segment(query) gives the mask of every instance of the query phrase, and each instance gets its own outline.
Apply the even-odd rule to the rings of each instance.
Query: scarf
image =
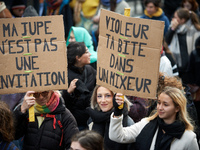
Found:
[[[113,111],[113,109],[107,112],[97,111],[99,110],[94,110],[90,108],[87,108],[87,110],[93,122],[92,130],[93,130],[99,133],[104,139],[104,149],[107,150],[126,150],[129,144],[123,144],[115,142],[109,139],[109,135],[108,134],[109,132],[110,116]],[[123,112],[124,117],[123,118],[123,126],[126,127],[127,125],[128,116],[128,112],[127,107],[124,107]]]
[[[173,142],[174,138],[180,139],[182,136],[185,130],[185,126],[183,122],[177,121],[171,124],[165,124],[163,120],[158,117],[153,120],[152,120],[143,128],[141,132],[136,139],[135,145],[135,149],[138,150],[149,150],[151,146],[152,142],[153,139],[157,129],[164,130],[165,132],[162,137],[161,137],[157,135],[156,144],[155,150],[161,150],[159,149],[165,150],[169,150],[172,142]],[[157,138],[160,137],[159,139]]]
[[[47,113],[51,113],[52,112],[56,109],[58,105],[60,100],[59,95],[58,93],[54,92],[53,92],[50,99],[47,103],[45,103],[47,104],[42,106],[37,103],[35,103],[34,108],[35,108],[35,112],[39,114]]]
[[[150,16],[145,8],[144,13],[144,14],[150,18],[155,17],[160,17],[162,15],[163,11],[161,8],[158,8],[158,11],[151,15]]]
[[[178,26],[177,30],[175,32],[170,45],[170,51],[172,52],[179,67],[182,67],[182,63],[181,54],[180,55],[181,51],[179,45],[178,34],[186,34],[187,47],[188,55],[190,55],[192,51],[193,50],[194,50],[195,32],[197,32],[196,28],[195,27],[192,23],[190,19],[184,24],[179,26]]]
[[[101,0],[102,5],[109,7],[110,7],[110,0]],[[116,2],[117,4],[121,2],[123,0],[116,0]]]

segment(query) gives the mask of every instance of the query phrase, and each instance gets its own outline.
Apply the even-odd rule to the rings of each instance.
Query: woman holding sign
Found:
[[[135,142],[134,146],[136,150],[160,150],[158,149],[167,150],[174,150],[178,149],[183,150],[199,150],[195,133],[193,131],[193,126],[190,122],[186,109],[186,105],[187,101],[182,91],[176,88],[170,87],[166,87],[158,97],[157,104],[157,110],[155,114],[147,118],[142,119],[141,121],[129,127],[123,128],[122,123],[123,115],[115,112],[111,114],[111,120],[109,130],[109,138],[117,142],[124,143],[130,143]],[[118,105],[120,105],[124,102],[116,96],[115,99]],[[118,112],[118,108],[116,106],[114,110]]]
[[[127,150],[129,149],[131,145],[129,144],[121,144],[113,141],[109,139],[108,135],[109,131],[110,118],[110,114],[114,111],[114,105],[117,105],[115,101],[113,102],[114,93],[108,89],[104,87],[100,86],[97,85],[94,90],[93,94],[91,98],[91,109],[89,106],[87,109],[93,123],[92,128],[92,129],[100,134],[104,137],[104,146],[105,150],[109,149],[110,150]],[[130,103],[126,98],[124,95],[125,104],[124,102],[124,109],[120,109],[120,113],[123,114],[124,118],[123,121],[123,125],[124,127],[132,125],[134,123],[132,119],[128,116],[128,112],[130,108]],[[123,95],[118,93],[116,96],[117,97],[121,100],[123,100],[123,98],[119,96],[121,96]]]
[[[24,136],[23,149],[28,150],[37,150],[41,149],[56,150],[60,150],[69,149],[71,144],[70,140],[73,135],[78,132],[77,124],[74,118],[71,113],[67,110],[63,104],[63,101],[58,91],[54,91],[50,91],[36,92],[32,91],[28,91],[24,97],[22,104],[14,111],[16,122],[16,137],[17,139]],[[32,106],[34,107],[35,117],[34,115],[35,121],[30,123],[30,118],[28,114],[28,109]]]
[[[89,65],[90,63],[90,55],[91,55],[87,48],[83,42],[72,42],[68,45],[67,49],[68,69],[68,83],[69,87],[67,90],[63,90],[62,96],[63,96],[65,103],[66,106],[71,112],[74,116],[77,122],[80,131],[88,128],[87,123],[89,116],[86,111],[86,108],[89,107],[90,103],[90,99],[92,94],[92,92],[96,84],[96,71]]]

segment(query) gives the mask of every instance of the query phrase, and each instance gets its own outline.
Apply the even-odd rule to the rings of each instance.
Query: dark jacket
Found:
[[[200,67],[199,69],[200,65],[200,54],[198,54],[197,50],[196,50],[192,51],[192,52],[190,56],[189,63],[187,71],[189,76],[188,81],[189,84],[197,84],[195,85],[200,86]]]
[[[92,130],[93,130],[99,133],[104,139],[104,150],[131,150],[133,145],[131,144],[125,144],[114,142],[115,141],[110,140],[108,134],[109,134],[110,116],[113,111],[114,110],[112,110],[108,112],[104,112],[96,110],[90,109],[92,108],[87,108],[87,110],[90,115],[91,119],[93,123]],[[132,122],[131,126],[134,123],[130,117],[128,115],[128,111],[129,110],[125,109],[123,111],[123,127],[130,126],[129,122],[131,121],[129,120],[130,118]]]
[[[82,126],[87,126],[87,121],[89,117],[89,115],[87,114],[85,109],[90,106],[90,99],[94,88],[96,84],[96,71],[89,65],[87,65],[83,68],[78,68],[74,66],[68,68],[68,85],[70,85],[71,81],[76,78],[76,79],[80,79],[76,82],[76,87],[75,91],[71,94],[68,93],[67,90],[63,90],[62,95],[64,99],[66,107],[69,109],[74,116],[76,120],[79,127]]]
[[[164,33],[165,35],[167,32],[170,24],[168,18],[166,17],[164,12],[160,12],[163,10],[159,9],[158,11],[160,11],[157,13],[162,13],[158,16],[154,16],[150,18],[147,14],[146,16],[145,14],[141,16],[141,18],[148,19],[156,20],[160,21],[164,21],[165,22]]]
[[[50,115],[55,115],[55,118],[45,117],[45,118],[40,127],[38,127],[38,121],[36,116],[35,118],[35,122],[29,122],[28,119],[28,112],[24,113],[24,114],[20,112],[21,106],[18,107],[14,112],[15,117],[16,121],[16,139],[20,138],[20,137],[24,136],[24,142],[23,149],[26,150],[64,150],[65,148],[69,149],[70,147],[71,142],[70,142],[72,135],[73,135],[78,132],[78,130],[76,122],[74,118],[70,112],[65,107],[62,102],[62,100],[60,100],[60,102],[56,109],[52,112],[51,111]],[[63,132],[57,121],[58,119],[60,120],[63,127]],[[61,144],[62,142],[62,146],[58,146]],[[62,132],[63,134],[63,140],[62,137]],[[55,124],[55,129],[54,127]]]

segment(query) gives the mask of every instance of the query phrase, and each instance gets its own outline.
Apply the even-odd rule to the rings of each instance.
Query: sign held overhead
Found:
[[[68,84],[67,79],[67,64],[66,47],[65,43],[64,34],[63,18],[60,14],[60,16],[31,17],[6,19],[2,19],[0,23],[0,71],[0,94],[4,94],[19,93],[29,91],[27,90],[41,91],[57,89],[66,89]]]
[[[158,80],[160,58],[160,54],[162,46],[163,35],[164,29],[164,22],[160,21],[142,19],[138,18],[133,18],[120,15],[113,12],[102,9],[100,17],[100,30],[98,50],[97,77],[97,84],[104,86],[115,92],[119,92],[127,95],[131,95],[146,98],[155,98]]]

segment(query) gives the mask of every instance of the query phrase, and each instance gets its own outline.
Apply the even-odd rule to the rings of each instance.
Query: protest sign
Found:
[[[100,17],[100,30],[98,50],[97,77],[97,84],[106,87],[115,92],[119,92],[127,95],[131,95],[146,98],[155,98],[158,80],[159,71],[160,55],[162,47],[163,34],[164,28],[164,22],[160,21],[151,20],[136,18],[127,17],[113,12],[102,9]]]
[[[4,94],[19,93],[25,92],[29,90],[38,91],[43,91],[57,89],[67,89],[67,65],[66,46],[64,36],[63,16],[58,16],[31,17],[18,18],[6,19],[1,19],[0,26],[0,94]]]

